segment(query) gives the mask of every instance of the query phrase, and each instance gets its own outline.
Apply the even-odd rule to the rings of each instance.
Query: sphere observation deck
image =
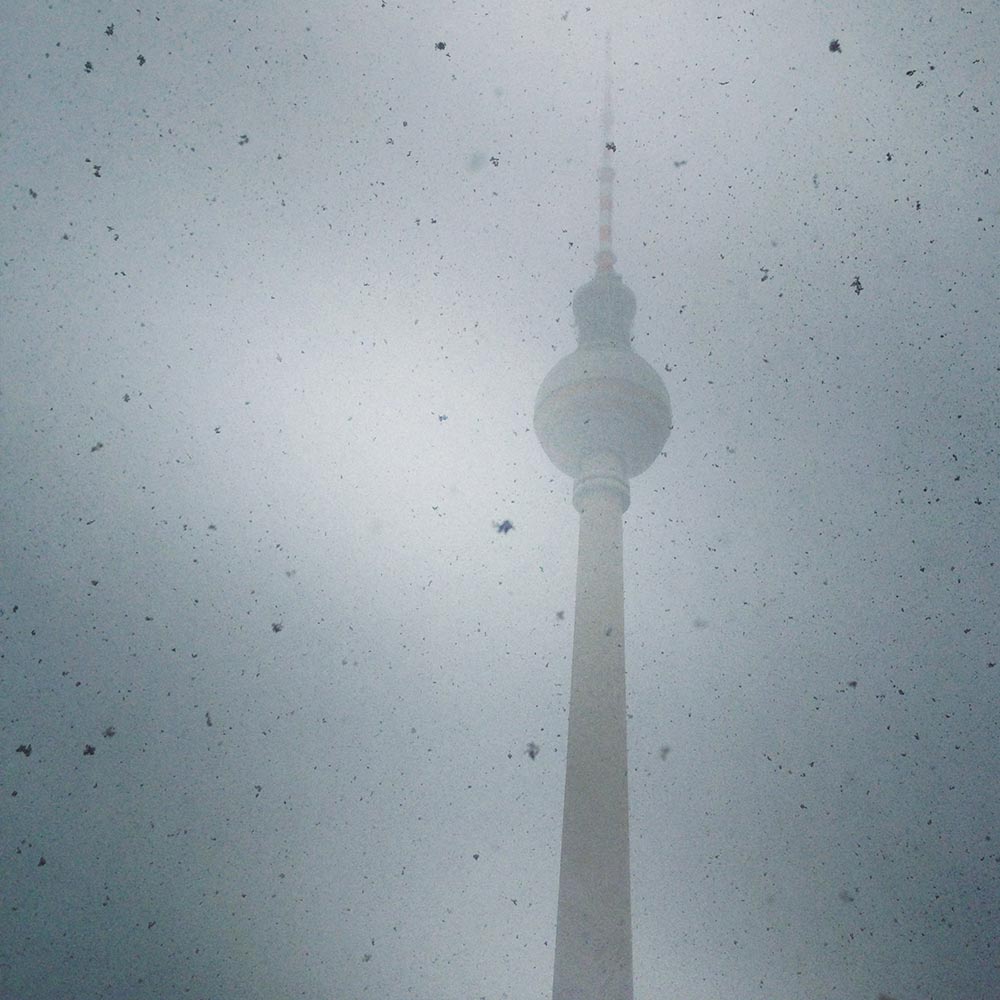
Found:
[[[578,348],[558,361],[542,382],[535,401],[534,428],[546,455],[565,474],[579,480],[589,461],[604,455],[616,457],[627,480],[646,470],[660,453],[669,436],[672,423],[669,395],[659,374],[631,348],[630,333],[636,309],[635,296],[617,273],[609,269],[599,272],[576,292],[573,303]]]

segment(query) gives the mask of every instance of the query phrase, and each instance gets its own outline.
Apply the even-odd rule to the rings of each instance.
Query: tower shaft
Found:
[[[577,480],[574,501],[580,513],[580,524],[573,653],[553,990],[553,1000],[633,1000],[627,773],[623,571],[623,512],[628,503],[628,486],[614,460],[609,456],[591,465],[592,475]]]

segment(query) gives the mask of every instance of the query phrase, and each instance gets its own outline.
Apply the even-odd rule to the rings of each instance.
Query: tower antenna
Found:
[[[612,165],[612,158],[616,148],[613,138],[614,120],[612,102],[612,83],[611,34],[609,29],[605,36],[605,71],[603,105],[601,116],[601,128],[602,144],[601,163],[598,175],[599,183],[599,208],[598,249],[594,259],[599,273],[613,271],[616,258],[612,246],[612,231],[615,171]]]

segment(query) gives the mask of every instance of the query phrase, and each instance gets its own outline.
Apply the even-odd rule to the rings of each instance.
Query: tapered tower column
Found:
[[[610,84],[606,85],[602,159],[599,175],[599,225],[596,275],[574,295],[573,307],[578,345],[547,374],[536,398],[534,428],[549,459],[574,481],[573,502],[580,515],[580,527],[553,990],[553,1000],[633,1000],[624,624],[623,515],[629,504],[629,480],[649,467],[663,448],[672,426],[669,398],[659,374],[631,348],[631,329],[636,310],[635,297],[616,271],[612,240],[613,183]]]
[[[628,487],[620,464],[613,454],[593,457],[588,463],[590,473],[577,481],[573,499],[580,516],[573,655],[554,978],[554,1000],[585,1000],[592,997],[632,1000],[632,971],[625,687],[622,516],[628,501]]]

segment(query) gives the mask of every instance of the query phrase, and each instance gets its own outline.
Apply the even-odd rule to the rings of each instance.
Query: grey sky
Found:
[[[311,7],[257,4],[5,5],[2,73],[0,279],[0,610],[0,998],[544,998],[551,986],[577,516],[530,428],[534,394],[549,367],[574,345],[570,295],[593,271],[602,35],[614,31],[618,267],[639,299],[635,346],[666,377],[676,424],[664,457],[632,485],[626,552],[636,998],[985,998],[997,980],[998,844],[997,439],[997,21],[991,4],[615,4],[613,16],[581,4],[373,3]]]

